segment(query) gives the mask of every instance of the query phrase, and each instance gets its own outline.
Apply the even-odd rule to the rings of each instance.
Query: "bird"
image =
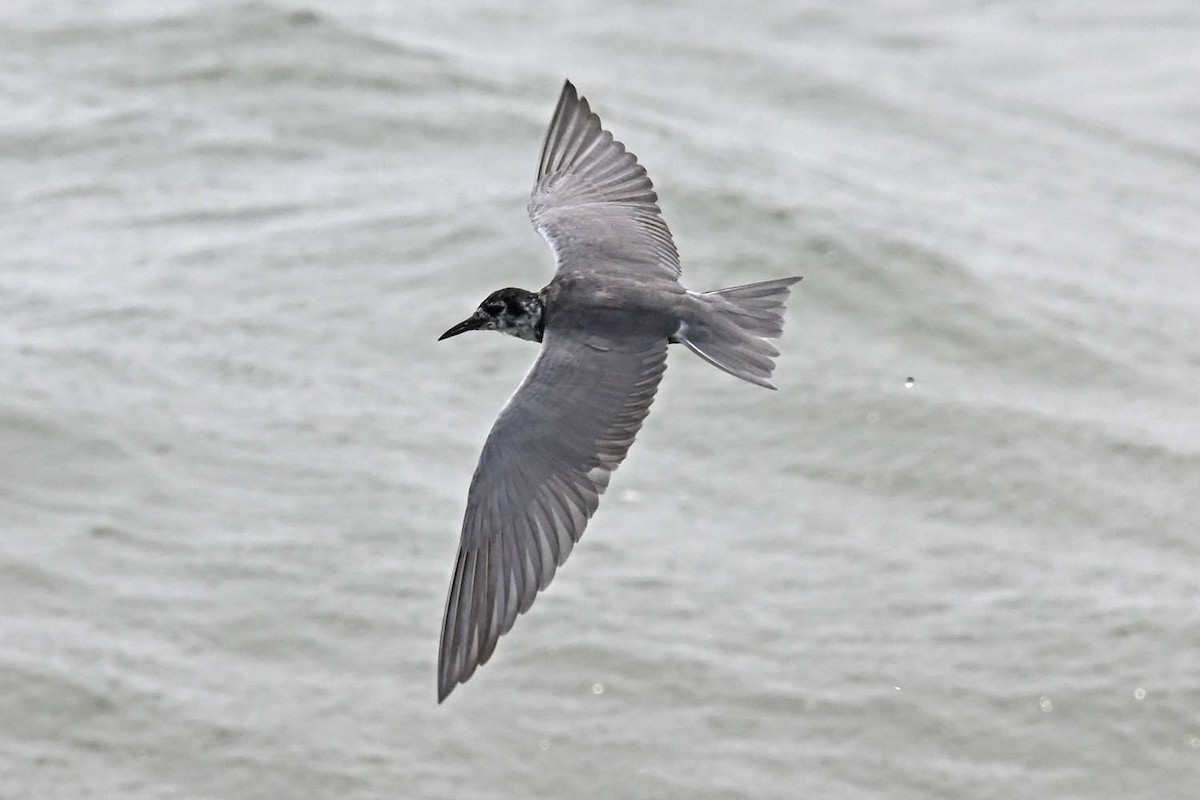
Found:
[[[680,343],[710,364],[742,380],[768,388],[778,350],[769,340],[782,335],[786,299],[799,277],[787,277],[702,293],[683,288],[679,256],[645,168],[606,127],[568,79],[564,84],[545,139],[528,210],[533,225],[549,244],[557,268],[550,282],[538,292],[507,286],[489,294],[469,317],[443,332],[438,341],[476,330],[492,330],[541,344],[538,357],[499,415],[484,443],[469,489],[459,545],[441,628],[437,673],[438,704],[491,658],[499,639],[531,605],[572,551],[645,419],[665,370],[668,345]]]

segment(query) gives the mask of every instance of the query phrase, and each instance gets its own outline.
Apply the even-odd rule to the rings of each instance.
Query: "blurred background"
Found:
[[[721,2],[62,2],[7,0],[0,32],[0,795],[4,798],[793,798],[1180,798],[1196,794],[1200,757],[1200,6],[1181,2],[774,2],[736,8]],[[566,76],[649,170],[696,291],[798,273],[773,394],[735,380],[679,350],[642,434],[572,560],[471,681],[435,704],[436,643],[469,480],[489,425],[536,355],[536,346],[492,334],[434,342],[495,287],[544,285],[553,263],[524,211],[545,129]]]

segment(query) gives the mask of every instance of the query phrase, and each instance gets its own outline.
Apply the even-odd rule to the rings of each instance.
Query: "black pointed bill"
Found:
[[[479,329],[484,324],[485,320],[482,316],[476,315],[472,315],[471,317],[455,325],[443,333],[438,339],[439,341],[470,331]]]

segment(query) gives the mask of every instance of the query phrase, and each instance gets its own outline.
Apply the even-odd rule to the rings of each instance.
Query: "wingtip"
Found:
[[[563,87],[560,94],[558,111],[565,113],[569,108],[572,114],[581,114],[586,118],[593,114],[587,99],[581,94],[573,82],[569,79],[564,79]]]
[[[440,706],[455,689],[459,682],[452,676],[443,672],[439,663],[439,672],[437,684],[437,701]]]
[[[580,98],[577,88],[569,78],[565,78],[563,84],[560,94],[560,102],[578,102]]]

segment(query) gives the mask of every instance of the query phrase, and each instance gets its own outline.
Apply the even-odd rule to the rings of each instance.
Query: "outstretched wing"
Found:
[[[471,484],[458,554],[444,616],[439,653],[438,692],[439,702],[491,657],[498,640],[531,605],[540,590],[545,588],[582,534],[613,472],[624,458],[649,409],[664,370],[667,347],[666,334],[631,315],[624,315],[601,329],[615,332],[601,336],[578,328],[547,328],[541,353],[526,378],[500,414],[487,439]]]
[[[580,270],[658,271],[674,279],[680,275],[679,256],[657,203],[657,196],[644,167],[602,125],[600,120],[568,80],[564,86],[543,147],[537,180],[529,206],[530,219],[554,252],[559,273]]]

